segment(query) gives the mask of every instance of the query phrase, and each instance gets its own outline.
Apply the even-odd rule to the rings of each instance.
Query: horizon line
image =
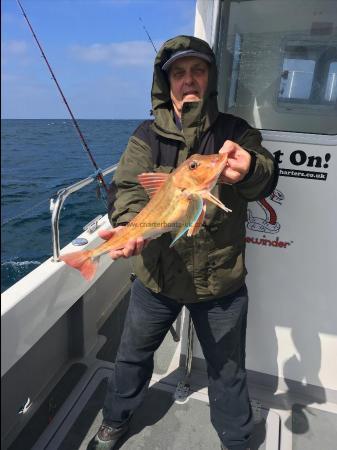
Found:
[[[73,121],[73,119],[71,118],[52,118],[54,117],[46,118],[23,118],[5,117],[1,117],[1,120],[66,120]],[[76,118],[76,120],[149,120],[146,118]]]

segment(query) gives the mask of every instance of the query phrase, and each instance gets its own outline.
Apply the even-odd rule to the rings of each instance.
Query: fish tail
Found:
[[[92,258],[92,253],[89,249],[84,251],[69,253],[60,257],[60,259],[70,266],[80,271],[82,275],[86,280],[90,281],[94,278],[97,268],[98,263],[97,259]]]

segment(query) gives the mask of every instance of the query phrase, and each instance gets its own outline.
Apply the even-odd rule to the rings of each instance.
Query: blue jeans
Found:
[[[245,450],[249,445],[249,439],[253,426],[253,421],[246,382],[245,359],[245,342],[248,299],[246,285],[236,292],[218,299],[185,305],[189,311],[206,360],[209,384],[208,390],[210,403],[211,421],[224,445],[231,450]],[[103,412],[104,421],[114,427],[119,427],[126,423],[143,400],[151,379],[154,365],[153,356],[180,312],[183,305],[160,294],[156,294],[149,290],[138,279],[133,282],[129,306],[120,345],[116,359],[114,374],[109,381]]]

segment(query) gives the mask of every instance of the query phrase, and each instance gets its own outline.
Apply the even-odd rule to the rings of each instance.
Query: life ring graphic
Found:
[[[257,202],[257,203],[262,209],[264,213],[264,217],[254,216],[252,210],[248,209],[247,227],[249,230],[273,234],[277,233],[280,229],[280,224],[277,220],[277,214],[270,201],[281,205],[282,200],[284,200],[284,194],[276,188],[268,198],[268,200],[265,198]]]

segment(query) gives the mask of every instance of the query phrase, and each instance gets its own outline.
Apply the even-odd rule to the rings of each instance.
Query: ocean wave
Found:
[[[49,211],[40,211],[36,212],[33,206],[30,210],[24,211],[16,216],[11,217],[8,219],[3,221],[1,224],[2,227],[6,225],[11,222],[11,224],[15,222],[15,226],[20,226],[20,227],[32,224],[38,223],[38,226],[41,226],[39,222],[43,221],[50,221],[50,215]],[[32,211],[36,213],[28,217],[21,217],[27,214]],[[48,228],[44,227],[44,230],[50,231],[50,225]],[[36,229],[33,231],[36,233],[40,232],[40,230]]]
[[[4,292],[6,290],[16,282],[28,274],[39,266],[42,262],[35,260],[18,260],[12,259],[14,260],[5,261],[1,263],[1,292]]]
[[[42,262],[33,260],[31,261],[16,261],[10,260],[12,261],[6,261],[1,263],[1,266],[5,268],[9,267],[14,268],[26,268],[30,266],[31,265],[39,266],[41,263]]]

